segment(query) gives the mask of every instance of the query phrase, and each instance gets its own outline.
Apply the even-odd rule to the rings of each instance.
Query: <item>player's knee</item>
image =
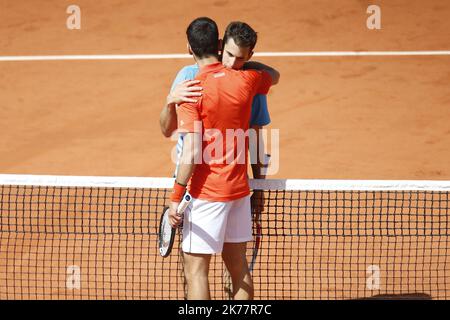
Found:
[[[197,279],[198,280],[202,278],[208,277],[209,265],[209,260],[207,259],[195,259],[185,258],[184,265],[185,265],[184,269],[186,280],[188,281]]]
[[[208,277],[208,275],[207,270],[206,270],[203,268],[185,268],[185,272],[184,270],[186,280],[188,283],[197,282],[202,282],[207,281]]]
[[[224,261],[231,262],[229,263],[235,265],[237,264],[241,265],[245,263],[246,261],[245,251],[237,250],[224,250],[222,253],[222,257]]]
[[[229,263],[226,263],[228,271],[233,275],[242,275],[247,273],[248,271],[247,262],[246,258],[239,255],[238,255],[234,257],[224,257],[224,260],[227,259]]]

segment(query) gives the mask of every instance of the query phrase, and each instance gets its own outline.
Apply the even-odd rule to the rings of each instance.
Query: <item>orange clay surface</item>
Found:
[[[271,57],[256,59],[277,68],[281,74],[281,82],[270,91],[268,98],[272,122],[268,128],[280,130],[280,156],[279,173],[269,178],[346,179],[405,179],[450,180],[450,56],[377,56],[373,57]],[[255,52],[304,51],[389,51],[450,50],[450,3],[445,0],[426,2],[418,0],[377,1],[382,11],[382,30],[366,29],[367,8],[372,1],[357,0],[215,1],[109,0],[45,1],[3,0],[0,5],[0,56],[34,55],[186,53],[185,29],[191,20],[199,16],[208,16],[216,20],[222,33],[229,21],[244,20],[257,30],[259,38]],[[0,173],[70,175],[143,176],[170,176],[175,168],[169,155],[176,142],[163,137],[159,129],[159,115],[172,81],[181,66],[194,63],[192,59],[147,60],[0,62]],[[315,266],[330,263],[328,256],[315,262],[320,255],[342,256],[338,269],[321,276],[340,279],[345,273],[344,263],[356,264],[349,252],[356,249],[344,239],[326,244],[322,252],[324,238],[316,239],[308,236],[290,249],[291,264],[304,263],[302,274],[282,272],[287,279],[279,279],[278,284],[292,291],[291,298],[356,297],[344,292],[333,294],[333,290],[345,290],[346,282],[319,283]],[[16,259],[15,265],[1,268],[2,298],[56,297],[49,292],[8,294],[11,285],[20,286],[22,274],[18,271],[38,273],[37,268],[63,267],[58,279],[64,279],[66,265],[76,263],[73,253],[62,253],[63,258],[42,262],[44,255],[30,253],[39,242],[48,251],[56,244],[55,235],[37,239],[31,236],[26,239],[4,233],[2,237],[2,258]],[[374,248],[405,248],[421,252],[437,239],[429,239],[404,247],[401,240],[377,239],[371,242],[372,255],[379,255]],[[280,288],[263,285],[268,273],[275,274],[276,270],[256,271],[257,297],[275,297]],[[67,6],[75,3],[81,7],[81,30],[66,29]],[[74,237],[58,243],[63,248],[83,248]],[[161,290],[165,288],[158,275],[145,280]],[[102,239],[85,244],[103,248],[109,239]],[[266,255],[276,249],[262,239],[262,245]],[[118,262],[106,272],[113,272],[134,256]],[[123,298],[127,296],[112,290],[102,295]],[[359,276],[365,278],[365,262],[358,268]],[[119,284],[126,293],[128,283],[124,277]],[[128,238],[120,240],[122,247],[127,248]],[[103,296],[92,289],[89,297]],[[156,252],[144,246],[140,253]],[[32,259],[36,266],[24,266]],[[178,296],[166,290],[167,297]],[[363,291],[359,297],[371,295]],[[164,267],[160,259],[157,268]],[[400,262],[412,261],[406,257]]]

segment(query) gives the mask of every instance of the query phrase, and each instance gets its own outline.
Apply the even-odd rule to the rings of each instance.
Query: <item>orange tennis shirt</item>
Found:
[[[184,103],[180,105],[177,111],[179,133],[197,132],[202,134],[202,152],[201,163],[197,162],[188,189],[191,195],[195,198],[211,201],[223,202],[238,199],[250,194],[247,174],[248,160],[248,135],[244,135],[249,128],[252,99],[257,94],[267,94],[272,82],[271,76],[266,71],[226,69],[220,62],[202,67],[195,79],[200,80],[203,88],[202,95],[196,103]]]

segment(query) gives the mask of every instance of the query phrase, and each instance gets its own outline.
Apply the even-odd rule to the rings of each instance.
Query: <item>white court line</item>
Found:
[[[250,179],[250,187],[254,189],[273,190],[301,190],[305,191],[326,190],[337,190],[342,191],[346,190],[367,191],[435,191],[450,192],[450,181],[438,180],[429,181],[421,180],[357,180],[297,179]],[[173,188],[174,178],[129,177],[93,176],[66,176],[44,175],[30,175],[0,174],[0,186],[6,185],[23,186],[49,186],[72,187],[100,187],[109,188],[113,187],[124,188]]]
[[[52,55],[30,56],[0,56],[0,61],[49,61],[72,60],[148,60],[171,59],[185,59],[192,58],[192,56],[188,54],[122,54],[120,55]],[[442,51],[334,51],[312,52],[263,52],[255,53],[255,57],[335,57],[358,56],[446,56],[450,55],[450,51],[440,50]]]

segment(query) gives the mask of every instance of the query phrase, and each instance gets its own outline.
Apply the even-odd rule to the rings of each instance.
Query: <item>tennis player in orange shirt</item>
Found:
[[[184,268],[187,284],[188,299],[210,299],[208,276],[211,255],[227,250],[226,266],[232,277],[234,299],[253,299],[253,285],[246,257],[246,242],[252,240],[250,200],[250,192],[247,173],[248,159],[248,139],[242,136],[249,128],[252,98],[257,94],[266,94],[277,76],[265,71],[228,69],[221,64],[218,58],[218,50],[220,45],[217,24],[209,18],[198,18],[191,23],[187,30],[189,49],[201,70],[195,79],[200,80],[204,91],[196,103],[186,102],[180,105],[177,111],[178,125],[179,132],[184,135],[184,142],[170,203],[170,220],[173,227],[181,223],[181,217],[176,215],[176,209],[187,188],[193,199],[184,216],[182,249],[184,257]]]

